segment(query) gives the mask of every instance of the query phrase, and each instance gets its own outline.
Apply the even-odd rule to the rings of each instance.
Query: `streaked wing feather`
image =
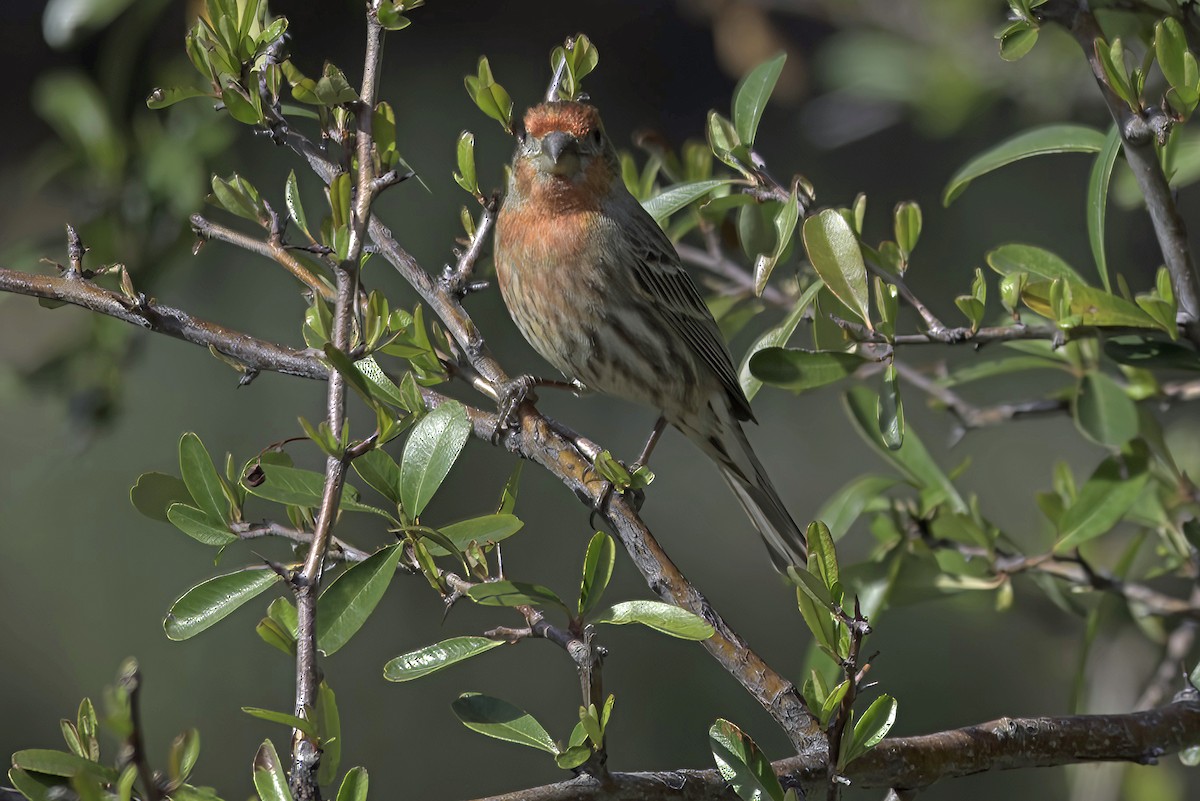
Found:
[[[744,420],[754,420],[751,408],[742,390],[729,352],[719,328],[692,279],[680,263],[674,247],[658,225],[647,217],[648,226],[630,231],[630,242],[633,249],[634,274],[637,286],[671,326],[717,376],[729,397],[737,417]],[[636,236],[643,230],[648,232],[649,236]]]

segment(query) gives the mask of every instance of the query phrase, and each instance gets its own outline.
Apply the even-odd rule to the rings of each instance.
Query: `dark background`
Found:
[[[568,34],[585,31],[600,50],[600,67],[585,84],[617,142],[627,146],[635,129],[657,129],[674,142],[701,135],[708,108],[726,111],[738,76],[783,47],[789,64],[760,129],[758,146],[777,177],[803,172],[823,204],[842,205],[867,192],[869,239],[890,236],[890,208],[904,198],[922,203],[925,233],[909,276],[914,289],[947,321],[988,248],[1014,239],[1052,248],[1086,274],[1091,270],[1083,213],[1089,158],[1064,156],[1024,162],[987,177],[947,210],[939,201],[944,182],[970,155],[1033,123],[1071,119],[1107,126],[1084,64],[1066,38],[1049,32],[1032,55],[1015,65],[1000,61],[991,34],[1003,19],[1001,2],[633,2],[433,2],[411,14],[413,27],[388,37],[381,95],[396,107],[400,150],[431,190],[410,182],[388,193],[378,208],[400,240],[431,271],[449,260],[465,195],[450,181],[457,132],[474,130],[482,185],[498,186],[512,144],[467,98],[461,83],[483,53],[521,109],[545,92],[550,48]],[[239,390],[233,372],[195,346],[135,332],[99,333],[81,309],[43,310],[29,299],[0,296],[0,751],[60,746],[57,724],[85,694],[97,699],[123,657],[137,655],[145,676],[144,710],[152,756],[161,766],[169,739],[185,727],[199,727],[205,747],[194,778],[233,799],[250,793],[250,758],[266,736],[285,749],[288,732],[239,712],[241,705],[290,709],[293,666],[252,632],[265,601],[255,602],[192,642],[169,643],[160,628],[167,607],[191,584],[255,558],[249,547],[233,548],[214,569],[209,550],[132,510],[127,491],[141,471],[175,472],[178,435],[196,430],[212,452],[246,459],[269,443],[298,433],[296,416],[319,417],[324,386],[270,374]],[[41,3],[0,5],[0,63],[9,117],[0,131],[0,256],[5,267],[37,271],[38,256],[62,261],[62,223],[97,219],[103,207],[145,238],[137,249],[92,239],[96,262],[123,260],[159,300],[268,339],[298,345],[303,300],[275,265],[213,242],[193,259],[180,213],[140,224],[133,193],[98,194],[86,168],[62,168],[58,132],[35,114],[38,78],[55,69],[95,79],[120,128],[156,124],[140,101],[155,85],[192,82],[180,46],[192,13],[180,3],[141,2],[95,34],[84,30],[56,50],[45,43]],[[342,710],[344,766],[366,765],[378,794],[462,799],[563,779],[546,755],[465,732],[448,708],[462,690],[486,691],[524,706],[562,739],[576,720],[576,676],[562,653],[540,641],[506,648],[412,684],[390,685],[380,675],[385,660],[436,639],[512,622],[502,614],[459,605],[442,624],[439,603],[421,579],[399,578],[358,638],[324,664]],[[1008,716],[1068,713],[1084,621],[1064,615],[1027,584],[1018,583],[1015,608],[997,617],[990,594],[891,610],[878,622],[872,678],[901,702],[895,734],[920,733]],[[773,666],[801,681],[808,634],[749,526],[710,466],[673,432],[657,450],[644,517],[690,578]],[[695,645],[630,628],[606,630],[605,686],[617,696],[609,766],[621,770],[710,765],[705,731],[718,715],[738,722],[775,759],[788,749],[766,715]],[[1066,458],[1081,479],[1102,456],[1064,418],[1023,422],[973,433],[949,450],[952,421],[909,389],[908,418],[945,468],[972,461],[959,484],[980,496],[985,514],[1033,552],[1052,541],[1032,497],[1049,486],[1053,461]],[[799,397],[764,389],[754,404],[761,424],[750,435],[798,520],[808,520],[828,495],[857,475],[887,469],[851,430],[834,387]],[[504,549],[508,573],[572,594],[588,534],[587,511],[548,476],[528,467],[517,509],[527,528]],[[1100,766],[972,777],[935,787],[928,798],[1185,798],[1185,772],[1171,757],[1158,769]],[[357,82],[362,36],[359,3],[278,3],[272,9],[289,17],[297,61],[311,75],[327,57]],[[1086,710],[1126,711],[1158,658],[1127,619],[1118,616],[1093,646]],[[540,407],[628,459],[638,451],[654,413],[604,398],[546,394]],[[474,440],[426,515],[435,524],[491,511],[514,460]],[[295,167],[312,210],[320,191],[290,155],[226,119],[217,123],[230,138],[205,169],[242,172],[281,208],[283,179]],[[1159,261],[1143,214],[1113,210],[1108,258],[1136,287],[1146,285]],[[510,373],[547,371],[509,323],[496,292],[470,298],[471,313]],[[620,555],[610,600],[649,596],[632,567]],[[380,261],[366,275],[398,305],[413,305],[414,297]],[[178,176],[184,211],[201,210],[204,172]],[[365,520],[349,517],[338,533],[365,547],[385,541]],[[1000,381],[985,386],[977,397],[1015,400],[1046,389]],[[1176,411],[1166,417],[1171,436],[1197,440],[1195,417]],[[843,541],[846,560],[863,555],[872,542],[860,526]],[[97,336],[121,354],[95,376]],[[971,354],[930,347],[912,360],[968,360]],[[287,551],[260,541],[252,552],[281,557]],[[739,355],[753,337],[745,331],[731,345]]]

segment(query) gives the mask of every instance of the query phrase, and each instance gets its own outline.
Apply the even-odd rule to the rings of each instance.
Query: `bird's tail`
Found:
[[[685,425],[678,426],[716,462],[722,475],[762,536],[775,567],[785,573],[788,566],[805,566],[807,552],[804,534],[787,510],[753,450],[739,422],[729,413],[716,412],[699,426]]]

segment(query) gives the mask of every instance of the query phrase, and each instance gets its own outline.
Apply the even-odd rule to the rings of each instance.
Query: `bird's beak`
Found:
[[[558,164],[564,152],[574,150],[575,140],[570,134],[560,131],[552,131],[544,136],[542,142],[542,151],[554,164]]]
[[[541,151],[538,159],[539,168],[542,172],[564,177],[570,178],[578,174],[582,166],[577,139],[568,133],[560,131],[552,131],[543,136],[541,143]]]

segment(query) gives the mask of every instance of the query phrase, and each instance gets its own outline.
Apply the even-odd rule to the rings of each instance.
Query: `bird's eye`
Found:
[[[592,143],[598,146],[602,143],[602,131],[598,128],[596,128],[591,131],[590,138]]]
[[[525,147],[528,143],[529,136],[527,131],[523,130],[519,130],[516,134],[517,140],[520,147]]]

